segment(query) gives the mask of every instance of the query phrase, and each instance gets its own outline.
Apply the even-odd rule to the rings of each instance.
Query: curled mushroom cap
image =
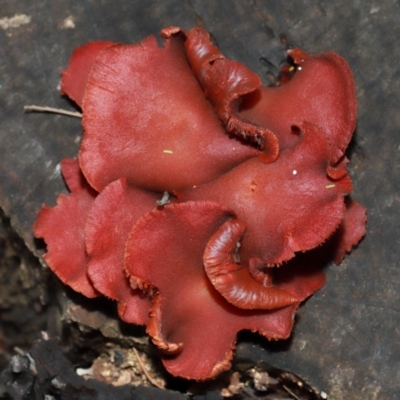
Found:
[[[108,183],[125,176],[129,183],[135,186],[156,191],[170,191],[206,182],[229,170],[241,162],[257,154],[258,150],[227,135],[211,105],[206,99],[202,90],[188,63],[184,49],[185,36],[179,31],[165,38],[164,47],[158,47],[155,37],[149,37],[139,45],[114,45],[101,51],[91,69],[83,103],[83,124],[85,132],[79,157],[82,169],[89,183],[100,192]]]
[[[251,263],[247,267],[239,264],[240,260],[239,252],[240,246],[240,240],[245,232],[246,226],[242,221],[226,221],[210,239],[206,247],[203,258],[206,274],[217,291],[230,303],[237,307],[245,309],[275,309],[297,303],[303,300],[282,289],[273,286],[271,275],[257,270],[255,265]]]
[[[215,289],[206,275],[203,262],[203,254],[209,239],[223,223],[234,218],[233,214],[226,208],[212,202],[187,202],[168,206],[150,212],[143,216],[133,228],[127,241],[125,267],[134,285],[138,284],[152,293],[153,303],[148,331],[156,345],[166,352],[162,361],[171,374],[201,380],[209,378],[228,368],[238,331],[245,329],[259,332],[269,339],[285,338],[289,335],[293,322],[293,315],[299,303],[273,310],[246,310],[240,309],[229,303]]]
[[[296,144],[282,152],[276,162],[268,164],[261,162],[256,158],[250,159],[214,181],[191,190],[178,193],[179,201],[212,199],[234,211],[240,220],[246,222],[246,233],[243,239],[241,249],[242,263],[249,263],[252,258],[257,258],[267,265],[279,264],[293,257],[296,252],[309,250],[321,244],[336,230],[342,220],[345,208],[343,190],[347,189],[349,179],[347,175],[337,182],[332,180],[327,174],[331,152],[331,147],[324,133],[318,127],[304,123],[299,131],[292,131]]]
[[[38,218],[34,226],[35,237],[44,239],[47,245],[47,253],[43,256],[49,266],[62,282],[66,284],[76,291],[81,293],[88,297],[94,297],[98,295],[87,275],[86,263],[87,257],[85,246],[85,236],[84,229],[87,216],[97,194],[88,184],[84,182],[76,160],[67,159],[61,164],[62,173],[65,169],[65,178],[69,187],[73,191],[68,195],[62,194],[58,197],[56,206],[52,208],[45,205],[38,214]]]
[[[306,121],[323,129],[332,147],[331,163],[336,163],[343,155],[350,141],[355,128],[356,120],[356,103],[354,79],[347,63],[343,58],[333,53],[325,53],[319,56],[310,56],[304,52],[297,49],[289,51],[289,55],[294,53],[294,60],[297,67],[297,71],[289,82],[279,87],[262,87],[244,97],[239,111],[244,117],[270,129],[278,136],[281,148],[289,146],[292,140],[290,130],[293,125],[299,125]]]
[[[189,32],[185,47],[190,63],[204,90],[207,97],[213,104],[217,114],[229,132],[257,144],[263,151],[263,162],[272,162],[276,160],[279,154],[279,146],[278,139],[273,132],[263,125],[258,125],[237,112],[243,95],[251,93],[261,86],[261,80],[257,75],[242,64],[225,58],[211,42],[209,33],[201,28],[194,28]]]
[[[292,125],[300,126],[304,121],[322,127],[333,146],[332,161],[337,162],[343,155],[355,128],[356,116],[356,102],[354,81],[349,67],[344,59],[333,53],[325,53],[320,56],[311,56],[298,48],[287,51],[297,67],[297,71],[286,84],[279,87],[262,87],[260,78],[248,68],[237,62],[226,59],[210,41],[210,36],[203,28],[195,28],[189,32],[186,48],[190,62],[208,97],[215,106],[218,115],[226,125],[229,131],[254,140],[262,147],[267,148],[262,161],[271,162],[277,158],[279,146],[283,148],[291,144],[292,137],[290,133]]]

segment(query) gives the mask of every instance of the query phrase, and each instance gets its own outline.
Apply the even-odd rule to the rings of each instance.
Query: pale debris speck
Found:
[[[51,383],[56,389],[63,390],[66,388],[67,384],[60,379],[60,377],[55,376],[51,381]]]
[[[93,375],[93,371],[92,368],[77,368],[75,372],[76,372],[77,375],[81,377],[86,376],[91,376]]]
[[[156,203],[158,206],[162,206],[166,205],[170,203],[170,194],[166,191],[164,191],[163,196],[161,199],[156,201]]]
[[[68,17],[64,19],[61,28],[64,29],[74,29],[75,27],[75,22],[73,16],[68,16]]]
[[[173,154],[173,151],[171,150],[163,150],[163,153],[166,154]]]
[[[60,176],[61,170],[61,165],[59,164],[57,164],[50,176],[50,179],[56,179]]]
[[[295,175],[297,174],[297,170],[293,170],[292,174],[293,172],[293,175]]]
[[[31,16],[29,16],[25,14],[17,14],[12,17],[8,18],[8,17],[1,18],[0,21],[0,27],[5,30],[9,29],[10,28],[17,28],[21,26],[22,25],[29,24],[31,21]]]
[[[49,336],[48,332],[44,331],[41,331],[41,335],[42,339],[46,341],[50,339]]]
[[[307,345],[307,341],[305,340],[299,340],[299,348],[300,350],[304,350],[305,349]]]

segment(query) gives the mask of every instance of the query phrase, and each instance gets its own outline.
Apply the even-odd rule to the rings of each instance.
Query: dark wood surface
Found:
[[[73,118],[46,114],[25,114],[22,106],[32,104],[72,109],[72,104],[60,96],[57,88],[61,70],[66,66],[72,49],[90,40],[103,39],[125,42],[136,42],[166,26],[178,25],[186,29],[199,24],[209,30],[223,53],[248,65],[268,83],[270,74],[276,74],[284,55],[283,36],[291,46],[297,45],[312,53],[335,51],[347,59],[355,75],[359,108],[358,127],[350,151],[350,168],[354,181],[354,198],[368,207],[368,232],[366,238],[341,266],[329,268],[327,285],[301,308],[292,339],[283,345],[273,346],[255,336],[245,337],[238,347],[238,354],[259,361],[267,361],[281,368],[290,369],[329,394],[332,399],[398,399],[400,395],[400,244],[399,237],[400,227],[400,5],[396,0],[364,1],[292,0],[288,1],[158,0],[145,1],[111,0],[60,1],[42,0],[0,0],[0,205],[11,219],[12,225],[33,252],[37,253],[32,233],[32,224],[42,203],[53,204],[59,193],[66,190],[59,173],[58,163],[62,158],[76,155],[81,136],[80,121]],[[19,14],[27,15],[19,20],[25,24],[7,28],[7,19]]]

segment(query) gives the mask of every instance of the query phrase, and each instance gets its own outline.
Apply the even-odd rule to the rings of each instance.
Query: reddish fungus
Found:
[[[365,234],[365,208],[348,197],[353,188],[347,170],[348,159],[344,155],[355,126],[356,106],[353,78],[346,62],[335,53],[311,56],[297,48],[288,52],[295,66],[294,72],[285,69],[280,87],[263,87],[259,77],[239,62],[226,59],[212,43],[206,30],[195,28],[186,35],[176,26],[163,30],[164,44],[160,48],[153,36],[138,45],[125,45],[108,42],[93,42],[76,50],[62,78],[62,91],[82,108],[84,135],[78,160],[63,160],[62,171],[71,194],[61,194],[55,207],[43,206],[34,228],[36,236],[45,239],[48,249],[45,258],[50,267],[65,284],[89,297],[101,294],[117,302],[120,317],[129,323],[144,324],[154,343],[161,351],[164,365],[173,375],[201,380],[210,378],[229,367],[238,331],[246,329],[257,332],[269,339],[283,339],[290,335],[296,310],[302,301],[324,285],[326,278],[321,268],[330,260],[340,263]]]
[[[35,237],[44,238],[47,244],[47,252],[44,257],[47,263],[60,279],[74,290],[83,294],[88,297],[96,297],[98,294],[89,280],[86,273],[86,266],[87,258],[84,237],[84,228],[87,215],[93,204],[96,193],[85,181],[80,171],[76,160],[66,159],[60,164],[67,184],[71,191],[69,195],[61,194],[57,200],[57,204],[53,209],[47,206],[43,207],[34,226]]]
[[[127,322],[141,325],[146,323],[148,319],[149,300],[137,289],[133,289],[126,278],[123,265],[126,239],[132,227],[142,215],[156,207],[156,202],[160,195],[156,193],[147,192],[127,185],[125,177],[109,184],[96,198],[86,220],[85,233],[86,250],[88,256],[87,269],[89,277],[97,290],[104,295],[119,302],[118,311],[121,318]]]
[[[214,376],[229,366],[237,332],[243,329],[257,330],[270,339],[284,338],[288,336],[293,322],[293,314],[298,304],[273,312],[257,310],[241,310],[230,304],[214,289],[206,275],[203,262],[203,253],[210,238],[226,220],[232,220],[233,216],[230,211],[216,203],[208,202],[187,202],[168,206],[144,215],[133,228],[127,242],[125,266],[133,282],[146,290],[151,290],[154,301],[151,311],[151,322],[148,327],[148,332],[153,339],[154,343],[166,352],[163,362],[172,374],[194,379],[201,379]]]
[[[212,199],[234,210],[240,220],[245,221],[247,227],[240,251],[242,264],[256,257],[267,265],[281,264],[294,256],[295,252],[308,250],[317,246],[328,238],[340,224],[345,210],[343,189],[347,189],[349,179],[347,175],[338,182],[332,180],[327,174],[331,150],[326,136],[314,126],[305,123],[299,133],[292,133],[297,143],[290,148],[283,151],[276,162],[267,164],[261,162],[256,158],[252,158],[215,180],[191,190],[178,193],[179,201]]]
[[[82,106],[82,102],[91,68],[100,52],[115,43],[107,41],[94,41],[96,42],[91,42],[79,48],[74,51],[67,69],[63,72],[61,82],[61,92],[65,94],[81,108]]]
[[[218,117],[222,120],[228,132],[256,143],[265,153],[263,158],[265,162],[274,162],[279,156],[279,143],[276,135],[263,125],[258,125],[244,117],[237,111],[241,100],[241,96],[254,92],[261,84],[261,80],[257,75],[240,63],[226,59],[210,41],[210,35],[203,29],[199,28],[190,30],[185,46],[189,60],[194,72],[201,83],[207,97],[213,104]]]
[[[248,266],[240,265],[239,251],[240,243],[240,239],[243,235],[246,229],[246,225],[240,221],[230,221],[223,224],[210,239],[204,251],[203,261],[205,270],[210,281],[218,292],[230,303],[238,308],[249,309],[275,309],[290,305],[300,301],[297,297],[285,291],[273,286],[271,275],[267,272],[262,272],[257,268],[258,264],[250,262]]]
[[[131,185],[157,191],[176,190],[207,182],[232,168],[243,161],[257,154],[257,150],[227,136],[211,105],[204,96],[200,86],[187,61],[183,45],[185,39],[181,32],[165,39],[164,47],[159,48],[154,37],[147,38],[139,45],[117,45],[106,48],[97,57],[90,74],[83,102],[83,125],[85,132],[79,156],[82,169],[90,184],[99,191],[115,179],[126,177]]]

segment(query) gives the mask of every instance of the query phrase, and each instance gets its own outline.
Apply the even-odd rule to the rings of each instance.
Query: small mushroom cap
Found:
[[[114,44],[113,42],[107,41],[95,41],[84,45],[74,50],[67,69],[63,73],[61,79],[61,92],[65,94],[81,108],[82,108],[82,102],[91,68],[100,52],[104,49]]]
[[[279,87],[262,87],[243,97],[239,112],[243,117],[259,125],[269,129],[277,135],[281,149],[291,145],[293,138],[290,134],[292,125],[299,126],[305,121],[323,129],[332,147],[331,163],[335,163],[342,157],[350,141],[355,128],[357,111],[354,80],[350,68],[343,58],[333,53],[325,53],[320,56],[295,57],[295,61],[298,65],[298,70],[289,82]]]
[[[95,297],[99,294],[94,288],[86,273],[86,267],[87,257],[85,247],[84,228],[87,215],[93,203],[94,199],[93,193],[83,189],[75,191],[68,195],[62,194],[58,197],[56,206],[52,208],[45,205],[38,214],[38,218],[34,226],[34,232],[36,237],[44,239],[47,245],[47,252],[43,257],[51,269],[58,277],[61,281],[69,286],[74,290],[81,293],[90,298]]]
[[[88,262],[87,266],[88,274],[95,288],[104,295],[119,302],[118,310],[120,316],[124,321],[141,325],[147,323],[150,306],[150,302],[140,289],[133,289],[130,285],[124,270],[125,243],[131,229],[140,217],[156,207],[156,201],[162,196],[157,193],[145,191],[129,186],[124,177],[108,185],[97,197],[88,215],[85,228],[86,247],[88,256]]]
[[[82,189],[89,190],[93,190],[93,194],[97,193],[90,186],[86,180],[80,168],[79,163],[77,158],[66,158],[61,161],[60,165],[61,167],[62,175],[67,186],[71,193],[72,192],[77,191]]]
[[[58,197],[56,206],[52,208],[44,205],[39,213],[33,229],[36,237],[44,239],[47,245],[47,252],[44,256],[45,261],[62,282],[66,284],[76,291],[81,293],[90,298],[99,295],[88,278],[86,268],[87,256],[85,246],[85,239],[84,228],[87,215],[93,203],[97,193],[87,182],[81,172],[77,159],[64,159],[61,163],[61,171],[67,185],[72,193],[68,195],[62,194]]]
[[[366,211],[366,207],[359,204],[354,200],[350,198],[346,198],[346,210],[342,222],[332,238],[334,253],[332,257],[336,265],[341,263],[346,253],[351,251],[353,247],[357,245],[366,233],[366,224],[367,220]]]

